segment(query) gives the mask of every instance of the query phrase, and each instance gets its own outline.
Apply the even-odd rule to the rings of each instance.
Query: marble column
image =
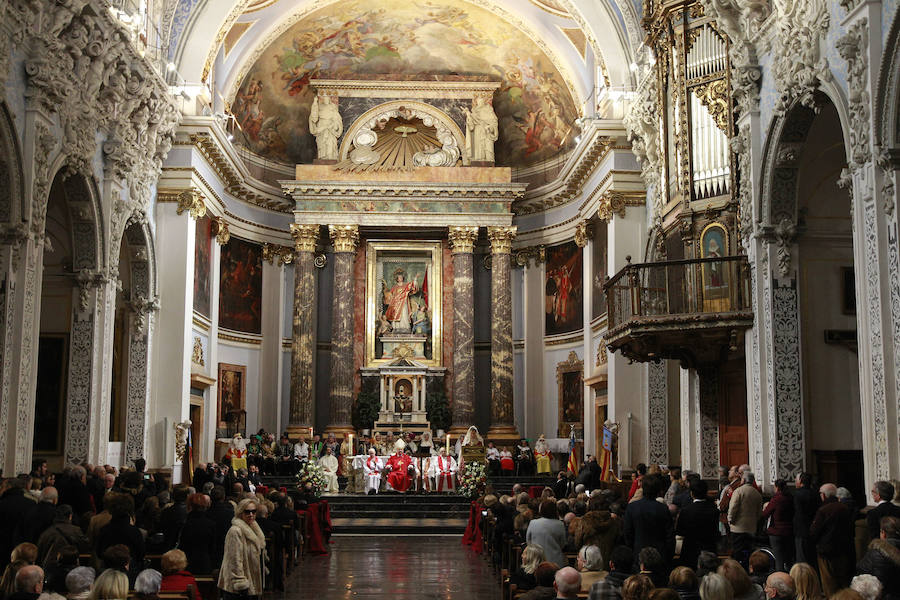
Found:
[[[329,225],[329,233],[334,245],[334,292],[332,328],[332,348],[330,393],[331,399],[329,423],[326,432],[342,433],[351,428],[351,418],[353,382],[353,263],[356,249],[359,239],[358,227],[354,225]]]
[[[519,437],[515,426],[513,398],[513,358],[510,263],[511,244],[516,234],[516,227],[488,227],[488,236],[491,246],[491,300],[492,306],[491,319],[491,425],[487,436],[496,440],[513,440]]]
[[[453,293],[453,340],[454,344],[452,384],[453,396],[451,433],[458,435],[474,423],[474,327],[473,248],[478,235],[478,226],[453,226],[448,229],[453,261],[454,286]]]
[[[292,327],[290,399],[288,430],[293,435],[314,426],[314,359],[316,348],[316,301],[317,295],[315,269],[314,263],[316,246],[319,236],[319,225],[291,224],[291,233],[295,244],[294,261],[294,293]]]

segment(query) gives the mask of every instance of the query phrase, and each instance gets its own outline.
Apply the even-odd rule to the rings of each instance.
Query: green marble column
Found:
[[[294,265],[295,273],[292,330],[292,342],[289,423],[288,428],[293,435],[314,426],[314,393],[313,384],[315,345],[316,302],[317,294],[314,262],[316,246],[319,236],[319,225],[291,224],[291,233],[295,244],[294,253]]]
[[[453,396],[451,433],[458,436],[474,423],[474,331],[473,250],[478,234],[478,226],[454,226],[449,228],[449,239],[452,254],[454,283],[453,292],[453,338],[454,344],[452,374],[452,384]]]
[[[514,417],[513,390],[513,350],[512,333],[510,255],[512,242],[516,234],[516,227],[488,227],[488,236],[491,246],[492,259],[491,264],[491,301],[492,305],[491,340],[491,423],[488,437],[495,440],[513,440],[518,438]]]
[[[326,432],[344,433],[351,428],[351,420],[353,381],[353,265],[355,253],[359,239],[358,227],[354,225],[329,225],[329,233],[334,245],[334,292],[333,301],[331,378],[330,395],[331,399],[329,423]]]

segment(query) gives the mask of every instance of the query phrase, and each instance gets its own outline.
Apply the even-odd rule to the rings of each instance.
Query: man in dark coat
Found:
[[[826,597],[831,597],[839,590],[849,586],[852,572],[854,545],[852,511],[846,504],[839,502],[836,496],[837,489],[834,484],[826,483],[820,487],[820,495],[822,502],[810,527],[810,535],[816,546],[819,570],[823,591]]]
[[[172,492],[173,504],[161,512],[159,524],[159,528],[164,534],[165,545],[166,549],[171,549],[175,547],[177,543],[183,527],[187,519],[187,506],[186,502],[189,494],[188,486],[180,485],[174,488]]]
[[[625,543],[633,549],[635,569],[639,568],[638,552],[645,547],[655,547],[660,554],[665,564],[669,564],[674,553],[674,527],[671,515],[667,506],[655,500],[661,491],[660,477],[649,475],[642,479],[642,498],[629,503],[625,513],[624,524],[624,532]]]
[[[211,496],[212,502],[207,515],[212,519],[215,524],[216,530],[216,544],[214,560],[214,564],[220,564],[223,556],[225,538],[230,527],[234,516],[234,508],[231,503],[225,499],[225,492],[223,487],[216,485],[212,491]]]
[[[80,528],[72,523],[73,510],[70,506],[63,504],[57,507],[53,524],[42,533],[37,544],[38,548],[37,563],[42,565],[45,569],[53,565],[62,549],[68,546],[75,546],[81,554],[90,552],[90,545],[87,537]]]
[[[882,594],[882,600],[900,600],[900,518],[890,516],[882,518],[880,525],[880,534],[878,538],[869,543],[867,552],[857,565],[856,574],[870,574],[878,578],[883,587]]]
[[[691,504],[685,506],[678,515],[676,530],[676,534],[683,536],[683,540],[680,559],[680,564],[693,569],[697,569],[697,560],[701,551],[716,552],[717,544],[719,537],[719,511],[715,503],[707,498],[708,487],[705,481],[697,479],[691,483],[690,492],[692,500]]]
[[[14,478],[6,482],[7,488],[0,501],[0,567],[5,566],[9,561],[12,550],[19,541],[19,526],[22,521],[22,517],[35,507],[35,503],[25,495],[25,480],[21,478]]]
[[[21,523],[22,537],[22,541],[36,543],[42,532],[52,525],[55,515],[57,505],[58,495],[56,488],[51,486],[47,486],[41,492],[39,502],[31,507],[24,517]]]
[[[882,518],[887,516],[900,517],[900,508],[891,503],[894,495],[894,487],[889,481],[876,481],[873,486],[871,493],[876,506],[866,513],[866,521],[870,540],[879,539],[881,530],[880,523]]]
[[[796,479],[796,488],[792,496],[794,505],[793,528],[795,543],[795,556],[796,562],[804,562],[814,565],[816,564],[815,546],[810,538],[810,528],[819,505],[819,496],[811,487],[812,478],[810,474],[805,472],[799,474]]]
[[[60,504],[67,504],[72,507],[74,515],[73,521],[80,526],[85,527],[94,513],[94,508],[89,491],[86,485],[87,472],[83,466],[75,466],[63,477],[63,481],[58,487]]]

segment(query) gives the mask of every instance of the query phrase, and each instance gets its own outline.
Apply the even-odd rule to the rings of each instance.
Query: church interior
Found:
[[[611,479],[631,480],[637,463],[678,467],[717,482],[721,466],[748,464],[762,489],[809,472],[818,481],[839,481],[863,507],[875,482],[900,478],[900,254],[896,189],[900,172],[900,20],[892,0],[0,0],[0,401],[0,473],[12,478],[44,460],[53,472],[78,464],[131,467],[137,459],[176,484],[189,481],[195,466],[243,456],[243,440],[349,443],[367,440],[407,434],[462,461],[461,449],[476,438],[506,453],[527,442],[549,449],[552,474],[596,456]]]

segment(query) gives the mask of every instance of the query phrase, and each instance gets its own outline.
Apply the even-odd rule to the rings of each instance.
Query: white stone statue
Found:
[[[466,154],[469,161],[494,162],[494,143],[498,138],[499,132],[497,116],[494,112],[489,99],[482,96],[476,96],[473,102],[472,110],[463,109],[466,119]]]
[[[315,136],[317,145],[317,158],[323,160],[338,160],[338,145],[337,141],[343,130],[342,119],[337,106],[337,99],[322,95],[318,95],[314,100],[311,109],[309,120],[309,132]]]
[[[372,148],[376,142],[378,138],[376,133],[369,127],[365,127],[356,133],[353,140],[354,149],[349,154],[349,158],[352,163],[359,165],[371,165],[376,163],[380,158],[379,153]]]
[[[429,166],[433,167],[448,166],[455,166],[460,157],[460,151],[456,142],[451,133],[445,130],[440,130],[438,133],[438,138],[442,145],[441,149],[430,145],[426,149],[416,153],[413,156],[413,162],[415,166]]]

